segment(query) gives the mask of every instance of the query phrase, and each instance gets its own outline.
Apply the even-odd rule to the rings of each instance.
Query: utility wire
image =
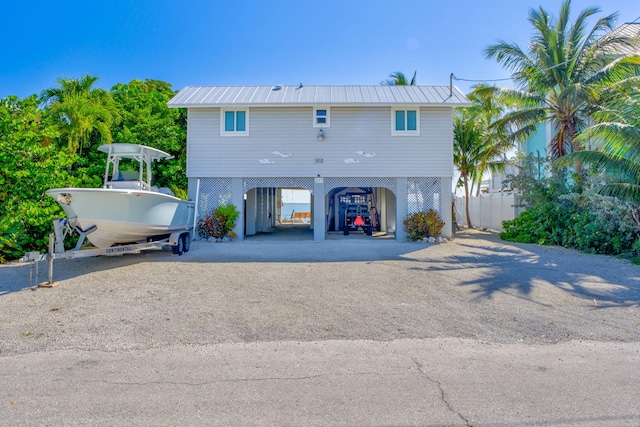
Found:
[[[498,79],[487,79],[483,80],[475,79],[468,79],[460,78],[456,77],[453,73],[451,75],[454,80],[459,81],[463,81],[480,83],[485,82],[495,82],[513,80],[514,78],[513,77]],[[540,70],[540,72],[545,72],[566,64],[570,63],[572,60],[570,59],[568,60],[563,62],[552,66],[545,69]]]
[[[477,82],[494,82],[512,80],[514,79],[512,77],[508,78],[496,79],[482,79],[484,80],[469,79],[459,78],[454,75],[452,75],[454,80],[458,81]]]

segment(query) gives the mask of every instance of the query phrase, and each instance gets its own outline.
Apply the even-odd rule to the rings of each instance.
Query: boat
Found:
[[[59,188],[46,190],[46,194],[55,199],[65,212],[70,225],[81,233],[85,234],[88,241],[97,248],[103,249],[118,245],[157,240],[180,231],[185,244],[193,225],[195,212],[195,202],[183,200],[175,197],[169,189],[152,186],[151,162],[174,158],[169,154],[157,149],[141,145],[122,143],[113,143],[100,146],[98,150],[107,154],[103,188]]]

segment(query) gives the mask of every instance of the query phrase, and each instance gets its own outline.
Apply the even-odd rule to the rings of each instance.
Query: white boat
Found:
[[[64,210],[71,226],[78,228],[81,232],[87,232],[86,236],[90,243],[98,248],[108,248],[114,245],[141,242],[163,237],[182,230],[188,232],[193,226],[195,211],[195,203],[174,197],[170,190],[151,186],[151,162],[160,160],[174,158],[167,153],[147,146],[121,143],[101,145],[98,149],[108,154],[103,188],[60,188],[47,190],[46,194],[54,198]],[[121,165],[122,159],[132,159],[138,171],[120,170],[121,167],[128,168],[133,165]]]

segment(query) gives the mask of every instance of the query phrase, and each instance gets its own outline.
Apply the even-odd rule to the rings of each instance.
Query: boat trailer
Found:
[[[192,229],[179,230],[167,235],[149,237],[146,242],[126,244],[101,249],[91,246],[85,246],[86,236],[95,230],[95,225],[84,231],[78,227],[72,228],[67,218],[53,219],[54,232],[49,235],[49,243],[48,252],[43,254],[39,252],[27,252],[19,261],[35,264],[36,283],[38,279],[38,262],[46,260],[48,264],[48,281],[38,284],[39,287],[52,287],[57,285],[53,280],[53,259],[74,259],[101,256],[116,256],[126,254],[137,254],[145,250],[160,249],[166,246],[172,247],[172,253],[179,256],[189,251],[193,236]],[[76,246],[70,250],[65,250],[64,240],[73,233],[79,234]]]

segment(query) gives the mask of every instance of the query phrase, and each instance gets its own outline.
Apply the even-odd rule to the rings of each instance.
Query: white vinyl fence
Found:
[[[472,224],[475,228],[485,228],[499,231],[503,231],[502,221],[512,219],[518,216],[523,209],[515,206],[517,201],[517,196],[512,193],[490,193],[470,198],[469,211]],[[455,216],[458,224],[466,227],[467,223],[465,209],[465,197],[455,197]]]

